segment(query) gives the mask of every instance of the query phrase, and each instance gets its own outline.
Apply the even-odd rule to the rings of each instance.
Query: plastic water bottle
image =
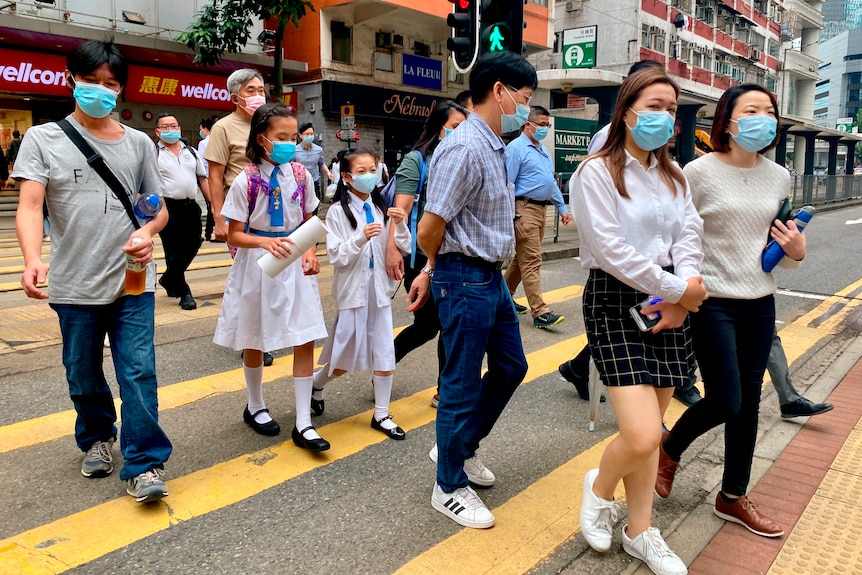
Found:
[[[768,243],[763,252],[762,257],[762,270],[770,273],[785,255],[785,253],[781,246],[773,239]],[[803,232],[806,226],[811,219],[815,211],[814,206],[805,206],[793,212],[791,219],[796,225],[799,230]]]
[[[146,288],[146,277],[147,267],[145,264],[135,263],[131,255],[126,255],[126,264],[124,288],[127,294],[135,296],[143,293]],[[132,239],[132,246],[142,242],[141,238],[136,237]]]
[[[139,221],[143,224],[153,218],[162,209],[162,198],[158,194],[152,193],[140,195],[133,207],[134,212]]]

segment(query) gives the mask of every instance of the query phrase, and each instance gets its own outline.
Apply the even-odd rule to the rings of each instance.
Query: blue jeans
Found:
[[[171,443],[158,423],[158,404],[154,346],[154,293],[145,293],[138,296],[124,296],[107,305],[84,305],[50,304],[58,316],[63,340],[63,359],[71,399],[77,413],[75,436],[78,447],[86,452],[93,443],[117,437],[116,414],[111,391],[103,373],[103,342],[105,334],[109,334],[113,361],[121,398],[121,423],[120,446],[124,462],[119,478],[125,480],[156,467],[161,469],[173,450]]]
[[[445,364],[440,376],[440,402],[437,409],[436,428],[438,451],[437,482],[445,493],[468,485],[463,462],[475,454],[481,440],[488,435],[513,394],[525,377],[528,368],[522,345],[517,317],[512,299],[500,271],[476,266],[472,264],[442,261],[437,259],[431,288],[438,310],[445,353]],[[488,371],[482,376],[483,357],[487,354]]]
[[[664,450],[676,461],[695,439],[721,423],[725,423],[725,466],[721,490],[730,495],[741,496],[747,493],[757,433],[762,382],[773,339],[775,314],[774,297],[770,295],[756,300],[739,300],[720,298],[711,298],[703,302],[698,313],[690,315],[694,349],[705,387],[705,397],[683,413],[664,443]]]

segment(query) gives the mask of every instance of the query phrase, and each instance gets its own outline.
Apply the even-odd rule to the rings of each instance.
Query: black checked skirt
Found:
[[[680,328],[662,331],[657,334],[640,331],[628,310],[647,298],[648,294],[635,290],[602,270],[592,269],[585,287],[583,298],[583,310],[588,341],[593,359],[604,384],[608,386],[619,386],[649,384],[663,388],[684,385],[688,380],[694,360],[689,317]]]

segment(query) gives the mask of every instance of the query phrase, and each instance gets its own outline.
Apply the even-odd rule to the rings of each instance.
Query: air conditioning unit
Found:
[[[566,11],[570,13],[579,11],[582,7],[581,1],[573,1],[575,0],[566,2]]]
[[[778,61],[776,65],[776,71],[781,71],[784,69],[784,65],[783,62],[779,61]]]
[[[706,8],[711,9],[715,9],[716,5],[716,4],[715,0],[707,0],[705,3]]]
[[[649,34],[654,35],[656,35],[660,33],[660,28],[656,26],[650,26],[649,29]]]
[[[750,56],[752,60],[758,61],[761,59],[762,55],[762,51],[760,49],[753,48],[750,52]]]
[[[776,9],[772,17],[773,21],[779,24],[782,20],[782,16],[783,12],[777,9]]]
[[[680,36],[677,34],[672,34],[670,37],[670,41],[673,42],[679,42],[680,40]]]

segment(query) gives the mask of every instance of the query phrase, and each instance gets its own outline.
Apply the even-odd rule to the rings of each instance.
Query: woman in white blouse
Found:
[[[580,238],[582,266],[590,270],[582,300],[590,350],[618,418],[619,434],[606,448],[598,468],[585,474],[580,528],[588,543],[597,551],[609,551],[618,510],[613,498],[620,480],[625,486],[629,522],[622,530],[623,549],[646,563],[655,574],[687,574],[686,566],[665,544],[658,529],[651,525],[652,503],[662,429],[661,420],[676,387],[685,383],[693,356],[687,312],[696,311],[707,295],[700,276],[702,221],[694,208],[683,172],[670,158],[666,145],[673,132],[679,89],[661,68],[650,67],[631,74],[621,86],[607,141],[598,153],[582,163],[575,176],[573,201]],[[663,300],[644,309],[644,314],[660,313],[660,320],[649,330],[641,332],[629,309],[653,295]]]

